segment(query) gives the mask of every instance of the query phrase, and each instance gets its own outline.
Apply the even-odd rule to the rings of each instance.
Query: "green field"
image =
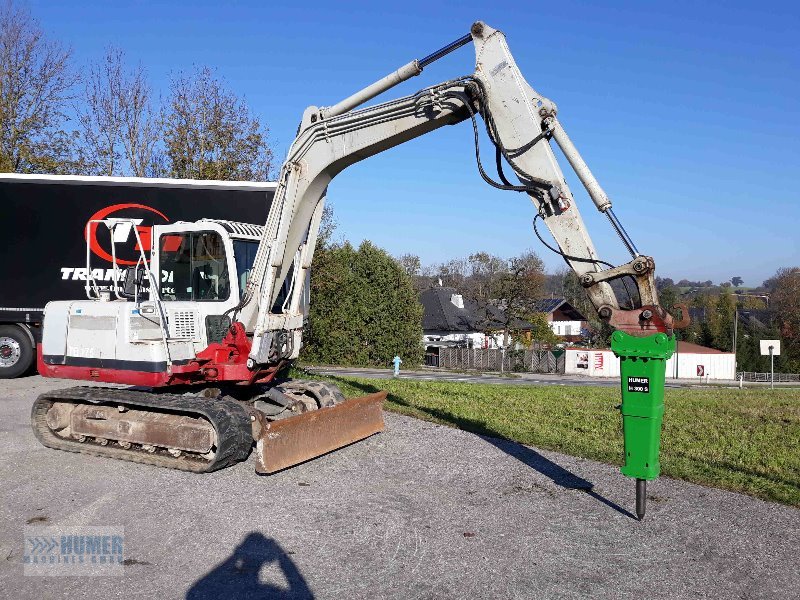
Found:
[[[667,389],[661,460],[663,475],[736,491],[794,506],[800,506],[800,390],[735,389]],[[542,387],[399,380],[375,380],[348,378],[327,378],[335,381],[348,397],[384,390],[390,393],[386,406],[388,410],[484,434],[613,464],[620,464],[622,453],[621,418],[616,407],[621,400],[618,388],[547,386]]]

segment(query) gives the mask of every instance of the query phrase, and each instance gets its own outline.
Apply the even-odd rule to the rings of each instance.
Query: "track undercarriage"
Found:
[[[272,387],[223,390],[215,388],[181,394],[98,387],[77,387],[44,393],[35,402],[31,414],[33,430],[40,442],[47,447],[194,472],[211,472],[245,460],[255,444],[257,473],[271,473],[324,454],[383,430],[382,405],[386,392],[346,400],[335,385],[318,382],[290,380]]]

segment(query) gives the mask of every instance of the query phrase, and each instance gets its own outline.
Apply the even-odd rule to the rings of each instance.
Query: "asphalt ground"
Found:
[[[424,369],[420,370],[401,370],[398,378],[403,379],[432,381],[481,383],[485,384],[535,386],[543,385],[619,387],[620,383],[619,378],[584,377],[571,375],[536,373],[517,373],[503,374],[488,372],[463,372],[434,369]],[[325,366],[307,366],[305,370],[322,375],[379,379],[394,378],[393,370],[389,369]],[[673,380],[666,383],[666,387],[682,387],[698,385],[696,381],[682,380]]]
[[[481,372],[473,371],[465,372],[442,370],[435,368],[401,370],[398,378],[403,379],[433,381],[448,381],[508,385],[545,385],[619,387],[620,383],[619,377],[596,377],[543,373],[511,373]],[[311,365],[303,367],[308,371],[322,375],[379,379],[395,378],[392,369],[354,367],[322,366]],[[694,379],[666,379],[665,388],[681,388],[724,387],[739,388],[739,382],[732,380],[713,380],[704,383]],[[743,387],[764,389],[770,387],[770,382],[745,382]],[[797,382],[775,382],[775,387],[785,388],[800,388]]]
[[[397,378],[411,380],[463,382],[508,385],[578,385],[607,387],[612,386],[619,387],[619,378],[596,378],[560,375],[561,374],[517,373],[509,374],[449,371],[434,369],[402,370]],[[322,375],[379,379],[395,378],[392,369],[363,368],[359,367],[309,366],[305,370]],[[673,388],[679,384],[671,384]]]
[[[72,383],[32,377],[2,382],[0,408],[0,598],[620,598],[800,598],[800,511],[737,494],[663,478],[649,484],[648,517],[641,523],[632,518],[633,483],[612,466],[502,441],[387,413],[387,430],[362,442],[272,476],[260,477],[253,472],[253,459],[214,474],[198,475],[41,448],[30,430],[29,411],[36,394]],[[40,577],[23,575],[24,529],[29,520],[33,525],[123,527],[126,563],[119,577]]]

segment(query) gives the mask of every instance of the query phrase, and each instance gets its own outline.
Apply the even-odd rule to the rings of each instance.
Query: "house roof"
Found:
[[[769,310],[763,309],[739,309],[738,314],[739,322],[759,328],[763,328],[767,327],[771,320],[772,315]]]
[[[699,323],[705,320],[705,309],[701,307],[696,307],[690,306],[689,308],[688,306],[690,321],[694,323]]]
[[[536,312],[548,314],[552,313],[558,309],[572,320],[577,321],[584,321],[588,319],[563,298],[546,298],[544,299],[537,300],[534,308]]]
[[[562,298],[544,298],[536,301],[535,308],[537,312],[546,313],[550,313],[557,309],[557,308],[566,301]]]
[[[678,353],[691,354],[731,354],[730,352],[726,352],[692,343],[678,340],[676,349]],[[601,350],[610,351],[610,348],[589,349],[581,347],[570,347],[573,349],[586,351]]]
[[[715,349],[684,341],[677,341],[677,353],[703,354],[724,354],[725,352]]]
[[[474,318],[467,309],[460,309],[451,303],[451,296],[457,292],[454,288],[434,287],[421,292],[419,299],[424,308],[423,320],[423,330],[460,331],[464,332],[476,330],[473,324]]]
[[[757,328],[762,329],[768,326],[773,316],[768,309],[738,309],[737,313],[739,322]],[[689,307],[689,314],[691,322],[696,323],[701,323],[706,320],[706,310],[701,307]]]
[[[459,292],[454,288],[446,287],[432,287],[422,292],[419,297],[424,310],[423,321],[423,330],[431,331],[467,332],[505,329],[506,319],[504,311],[497,307],[480,303],[475,300],[463,297],[463,308],[459,308],[452,303],[451,297]],[[532,328],[532,324],[512,316],[508,324],[510,329],[517,330],[528,330]]]

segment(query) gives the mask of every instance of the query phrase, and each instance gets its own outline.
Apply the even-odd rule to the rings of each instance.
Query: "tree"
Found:
[[[792,372],[800,372],[800,267],[780,268],[774,277],[775,281],[773,291],[770,296],[770,308],[772,312],[774,323],[784,343],[785,348],[782,348],[781,367]]]
[[[713,346],[722,351],[727,352],[733,351],[733,331],[735,315],[735,303],[731,294],[727,289],[717,297],[714,308],[715,314],[715,318],[712,324],[713,342]]]
[[[766,280],[762,282],[762,287],[765,291],[769,293],[774,291],[777,285],[778,275],[776,274]]]
[[[498,296],[503,299],[507,310],[518,315],[530,310],[541,296],[544,285],[544,264],[540,257],[532,250],[528,250],[517,256],[511,258],[508,262],[508,269],[500,275],[498,283]]]
[[[112,175],[130,175],[142,177],[155,175],[157,170],[156,144],[161,136],[160,119],[152,108],[151,93],[143,68],[139,66],[130,72],[125,71],[123,51],[110,47],[101,61],[90,66],[84,85],[85,96],[80,118],[82,133],[82,149],[87,167],[93,174]]]
[[[699,331],[695,343],[707,347],[714,347],[714,332],[709,320],[703,320],[698,327]]]
[[[553,345],[558,343],[562,340],[552,330],[545,314],[536,312],[525,315],[525,320],[529,322],[532,326],[530,333],[530,338],[531,342],[535,343]]]
[[[0,171],[65,173],[74,171],[76,167],[72,154],[72,137],[63,130],[67,117],[64,113],[77,77],[70,70],[71,51],[55,41],[47,40],[37,22],[26,10],[19,8],[10,0],[5,0],[0,6]]]
[[[103,60],[96,64],[90,66],[89,74],[85,82],[85,106],[80,116],[84,144],[83,148],[89,168],[93,174],[104,175],[119,175],[121,155],[119,147],[122,127],[122,94],[121,89],[122,81],[122,56],[121,51],[110,48]]]
[[[672,278],[662,278],[657,276],[655,279],[656,287],[659,291],[665,287],[673,287],[675,284]]]
[[[551,283],[545,274],[543,263],[536,253],[529,250],[515,257],[504,259],[484,251],[471,254],[465,259],[452,259],[435,267],[433,278],[441,280],[443,286],[453,287],[465,296],[474,300],[485,310],[487,306],[494,306],[500,309],[505,319],[503,323],[505,342],[507,346],[511,330],[510,324],[515,319],[525,319],[533,313],[536,301],[542,297],[546,284]],[[486,331],[497,329],[497,312],[487,311],[485,317]],[[423,268],[424,278],[428,276],[428,270]]]
[[[389,254],[365,240],[357,250],[347,243],[326,249],[316,258],[311,280],[311,304],[303,354],[303,360],[319,363],[370,366],[387,366],[393,356],[399,355],[407,366],[419,364],[422,358],[422,309],[410,277]]]
[[[397,261],[401,268],[412,278],[416,277],[421,272],[421,261],[418,255],[407,253],[397,258]]]
[[[452,259],[445,263],[436,266],[436,276],[442,281],[442,285],[446,287],[453,287],[457,289],[463,289],[463,285],[468,275],[467,261],[463,259]]]
[[[203,67],[188,75],[182,75],[173,79],[170,88],[170,95],[165,116],[165,141],[168,166],[172,176],[182,178],[261,181],[269,179],[273,155],[268,143],[268,130],[251,112],[245,101],[224,87],[224,83],[216,77],[210,68]]]
[[[157,150],[157,145],[164,133],[161,115],[154,108],[152,102],[152,92],[142,67],[138,65],[123,83],[124,101],[122,105],[123,127],[122,143],[130,172],[134,176],[143,177],[164,175],[163,156]]]
[[[320,222],[315,251],[315,257],[317,252],[323,251],[331,246],[334,232],[338,226],[338,222],[335,218],[334,213],[333,206],[326,203],[323,209],[323,213]]]
[[[571,269],[564,267],[560,273],[562,280],[562,285],[561,294],[568,303],[589,319],[593,327],[599,327],[599,322],[596,311],[578,277]]]
[[[482,251],[470,255],[467,259],[467,277],[464,283],[464,291],[468,296],[485,302],[502,297],[501,282],[509,271],[509,261],[486,252]]]
[[[658,296],[659,304],[671,312],[671,307],[678,302],[679,294],[679,290],[673,286],[666,286],[658,290]]]
[[[743,284],[743,280],[740,276],[736,276],[731,278],[731,282],[734,286],[738,288],[739,287]]]

